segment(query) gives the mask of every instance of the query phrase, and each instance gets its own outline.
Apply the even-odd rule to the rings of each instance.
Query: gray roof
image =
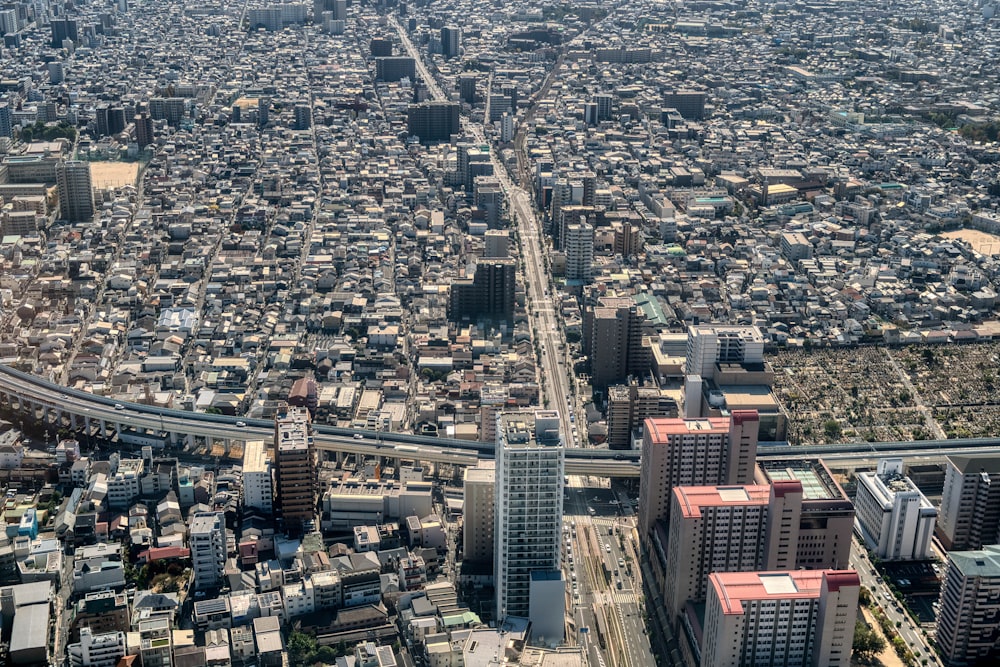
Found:
[[[960,551],[949,552],[949,558],[965,577],[977,577],[1000,578],[1000,545],[989,545],[980,550]]]
[[[979,455],[948,456],[949,461],[963,474],[986,472],[990,474],[995,474],[1000,473],[1000,457],[988,454]]]
[[[39,648],[46,649],[48,642],[49,612],[49,604],[34,604],[18,608],[14,616],[10,648],[11,654],[21,651],[37,650]]]

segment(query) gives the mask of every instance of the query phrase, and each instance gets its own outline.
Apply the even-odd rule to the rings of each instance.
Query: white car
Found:
[[[363,435],[359,433],[355,433],[353,436],[354,439],[362,440],[364,437]]]

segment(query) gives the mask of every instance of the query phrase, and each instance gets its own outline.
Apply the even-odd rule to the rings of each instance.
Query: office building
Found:
[[[66,40],[72,41],[75,45],[80,42],[78,21],[74,19],[57,18],[50,21],[51,37],[51,47],[58,49],[63,48]]]
[[[938,534],[944,547],[949,550],[979,549],[985,545],[1000,543],[1000,460],[1000,456],[986,455],[948,456],[946,464],[945,478],[938,522]]]
[[[634,377],[628,384],[608,386],[607,441],[609,449],[632,449],[634,441],[641,440],[643,426],[646,419],[658,417],[677,417],[677,404],[656,386],[640,386]]]
[[[591,384],[595,389],[604,390],[608,385],[624,383],[629,376],[644,376],[650,369],[651,352],[648,345],[644,345],[642,331],[645,315],[636,305],[632,297],[601,297],[596,305],[586,309],[584,313],[584,348],[590,360]]]
[[[949,552],[947,567],[939,601],[936,638],[945,667],[971,667],[975,665],[995,664],[1000,656],[1000,634],[998,622],[1000,618],[1000,545],[989,545],[980,550]]]
[[[138,626],[139,638],[139,653],[142,667],[172,667],[173,663],[172,654],[173,650],[171,624],[168,618],[159,616],[140,621]]]
[[[878,463],[876,472],[860,473],[857,478],[857,491],[855,501],[857,520],[867,547],[881,560],[897,560],[926,559],[931,557],[930,546],[937,518],[937,511],[912,481],[903,475],[903,459],[884,459]]]
[[[96,211],[91,175],[91,167],[89,162],[71,160],[61,162],[56,165],[56,177],[60,206],[60,217],[71,222],[87,222],[92,219]]]
[[[781,481],[797,480],[802,483],[803,497],[795,567],[799,569],[841,569],[849,567],[849,557],[855,518],[854,506],[821,459],[806,459],[758,460],[753,483],[771,485]]]
[[[194,589],[201,591],[218,589],[223,584],[223,575],[226,559],[226,539],[224,518],[221,512],[199,512],[193,517],[189,532],[190,552],[194,577]]]
[[[462,29],[455,26],[446,26],[441,28],[440,35],[441,41],[442,55],[447,59],[458,57],[461,53]]]
[[[706,93],[701,91],[678,90],[666,94],[664,98],[664,106],[670,108],[676,109],[685,120],[700,120],[704,118],[706,97]]]
[[[733,413],[730,418],[718,418],[695,420],[663,418],[647,419],[644,426],[637,528],[640,540],[647,545],[654,525],[669,518],[672,488],[679,486],[747,485],[752,481],[756,454],[758,418],[754,411]]]
[[[415,62],[412,57],[402,56],[375,57],[376,67],[376,79],[380,81],[391,82],[399,81],[404,78],[408,79],[413,84],[416,80],[416,75]]]
[[[503,619],[511,616],[528,618],[530,610],[530,591],[533,571],[559,573],[560,566],[563,501],[564,451],[563,437],[559,430],[559,412],[551,410],[505,412],[499,416],[497,426],[495,494],[495,551],[494,568],[497,619]]]
[[[492,563],[495,551],[494,533],[495,525],[495,461],[479,461],[476,466],[465,468],[463,484],[464,495],[463,514],[463,562],[478,563]]]
[[[91,628],[85,627],[80,630],[80,641],[67,645],[67,653],[71,667],[115,667],[120,659],[126,654],[126,645],[125,634],[119,631],[97,634],[92,633]]]
[[[697,375],[707,379],[714,378],[717,366],[733,364],[752,366],[764,364],[764,338],[759,328],[754,326],[731,326],[704,325],[689,327],[685,371],[688,375]]]
[[[593,263],[595,234],[594,227],[585,221],[567,225],[565,229],[565,236],[563,240],[563,245],[566,258],[566,264],[565,275],[567,280],[574,280],[588,282],[593,278]]]
[[[802,486],[798,481],[777,482],[771,487],[760,485],[730,486],[679,486],[672,491],[669,531],[665,533],[661,522],[653,530],[651,562],[657,586],[662,590],[669,619],[675,620],[687,602],[700,603],[706,600],[709,574],[713,572],[745,572],[767,570],[791,570],[795,565],[802,498]]]
[[[300,407],[292,407],[282,404],[279,408],[275,423],[275,479],[276,485],[275,505],[287,529],[293,531],[302,530],[315,523],[317,494],[317,472],[316,457],[308,410]]]
[[[701,641],[699,642],[701,667],[739,667],[757,665],[790,665],[836,667],[849,665],[860,589],[860,579],[855,571],[817,571],[726,573],[711,573]]]
[[[421,143],[444,141],[450,141],[452,135],[461,131],[459,116],[460,107],[457,103],[449,102],[423,102],[418,104],[410,106],[407,113],[407,130],[409,135],[418,137]]]
[[[391,57],[393,54],[393,43],[390,39],[384,38],[374,38],[370,40],[370,45],[371,56],[374,58]]]
[[[483,320],[501,321],[509,323],[513,323],[516,281],[516,261],[509,259],[481,259],[475,264],[474,277],[453,280],[449,297],[448,317],[453,321],[459,321],[467,318],[474,321]]]
[[[506,230],[491,230],[486,231],[484,238],[484,247],[483,258],[489,259],[496,258],[504,259],[509,257],[509,232]]]
[[[273,512],[273,495],[271,463],[267,455],[267,450],[264,440],[252,440],[246,442],[244,451],[243,464],[243,490],[244,508],[252,508],[269,515]]]

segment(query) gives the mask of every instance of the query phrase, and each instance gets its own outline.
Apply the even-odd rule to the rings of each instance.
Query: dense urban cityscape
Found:
[[[1000,134],[1000,27],[997,1],[718,0],[548,3],[358,0],[199,2],[11,0],[0,5],[0,464],[0,664],[87,667],[282,667],[492,667],[983,666],[1000,664]]]

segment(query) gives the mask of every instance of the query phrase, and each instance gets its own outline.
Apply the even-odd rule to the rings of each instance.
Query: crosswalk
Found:
[[[634,604],[639,605],[641,602],[642,595],[636,592],[616,591],[612,591],[612,597],[616,606],[627,604]]]

